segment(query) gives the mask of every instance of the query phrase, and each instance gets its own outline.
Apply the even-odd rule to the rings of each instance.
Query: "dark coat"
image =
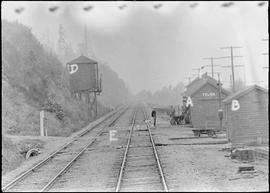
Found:
[[[156,111],[154,109],[151,114],[152,117],[156,117]]]

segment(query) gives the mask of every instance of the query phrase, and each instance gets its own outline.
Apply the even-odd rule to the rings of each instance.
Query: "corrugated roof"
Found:
[[[92,63],[90,64],[98,63],[98,62],[85,56],[82,55],[77,58],[67,63],[70,64],[83,64]]]
[[[244,95],[248,94],[250,92],[255,89],[258,89],[264,92],[268,93],[268,90],[264,88],[257,85],[252,85],[233,94],[224,99],[223,101],[225,104],[230,103],[233,99],[237,99]]]

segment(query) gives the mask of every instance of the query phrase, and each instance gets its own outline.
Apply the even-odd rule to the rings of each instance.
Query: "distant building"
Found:
[[[268,90],[265,89],[257,85],[254,85],[235,93],[227,98],[222,102],[225,104],[225,120],[227,131],[227,135],[228,139],[232,144],[236,146],[240,144],[251,145],[257,145],[262,144],[269,143],[269,131],[268,108]],[[232,100],[237,100],[240,106],[238,110],[232,110]]]
[[[203,74],[201,78],[198,78],[191,82],[187,87],[185,94],[186,96],[191,98],[192,99],[193,107],[191,107],[191,124],[196,128],[214,128],[218,129],[219,127],[219,119],[218,115],[219,103],[219,88],[217,84],[219,82],[206,74]],[[221,91],[221,101],[227,97],[230,93],[230,92],[222,88]]]

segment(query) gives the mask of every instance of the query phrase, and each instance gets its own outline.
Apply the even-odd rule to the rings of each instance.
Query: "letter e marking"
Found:
[[[114,134],[118,132],[115,130],[110,130],[110,141],[117,141],[119,139],[116,138],[114,138],[112,137],[116,135]]]

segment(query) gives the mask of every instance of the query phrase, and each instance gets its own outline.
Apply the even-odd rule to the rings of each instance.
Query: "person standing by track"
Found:
[[[156,112],[153,108],[151,115],[153,117],[154,127],[156,126]]]

